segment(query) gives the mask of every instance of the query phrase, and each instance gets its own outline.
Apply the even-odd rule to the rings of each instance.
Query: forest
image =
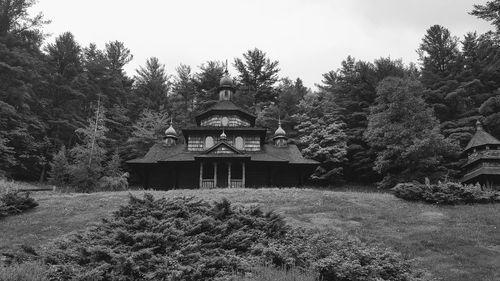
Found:
[[[283,77],[280,73],[280,64],[261,49],[250,48],[228,63],[237,71],[232,74],[238,89],[233,102],[257,115],[257,126],[268,128],[270,137],[280,118],[291,141],[297,144],[305,156],[320,161],[321,165],[312,176],[312,181],[327,185],[343,182],[376,183],[382,188],[389,188],[400,182],[431,180],[458,179],[464,158],[461,152],[475,131],[475,125],[478,119],[493,136],[500,138],[500,0],[492,0],[483,5],[474,5],[468,13],[492,23],[492,30],[483,34],[474,32],[456,35],[444,26],[434,25],[422,31],[421,44],[415,47],[419,56],[418,62],[406,62],[388,57],[365,62],[348,55],[339,67],[325,73],[316,90],[306,88],[300,78]],[[78,34],[66,32],[48,40],[43,28],[50,21],[41,14],[31,15],[27,10],[35,4],[35,0],[0,0],[0,177],[28,181],[46,181],[77,186],[88,192],[95,186],[110,189],[127,184],[126,161],[144,155],[153,143],[160,141],[171,120],[177,130],[194,124],[194,116],[218,101],[217,88],[227,65],[222,61],[206,61],[197,66],[179,65],[174,73],[167,73],[164,64],[152,55],[132,76],[123,69],[133,58],[133,53],[123,42],[111,40],[101,49],[94,44],[83,46],[77,41]]]

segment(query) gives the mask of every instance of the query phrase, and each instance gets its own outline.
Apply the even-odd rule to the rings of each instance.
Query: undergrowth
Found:
[[[142,199],[131,196],[129,204],[122,207],[109,218],[91,228],[73,233],[57,240],[38,253],[31,250],[14,258],[12,262],[37,261],[51,269],[47,272],[50,280],[241,280],[293,280],[286,277],[294,278],[298,276],[314,279],[347,281],[352,280],[420,280],[419,273],[412,270],[411,263],[392,250],[363,243],[359,240],[337,232],[323,232],[291,228],[286,225],[282,217],[272,212],[263,212],[260,208],[235,205],[226,200],[212,203],[191,197],[165,198],[155,200],[151,194],[145,194]],[[268,264],[267,273],[254,271],[258,264]],[[281,279],[269,279],[274,273],[285,277]]]

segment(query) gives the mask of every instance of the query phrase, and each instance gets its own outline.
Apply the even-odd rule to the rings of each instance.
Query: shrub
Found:
[[[461,204],[484,203],[491,203],[500,202],[500,192],[494,191],[483,190],[480,185],[463,185],[459,183],[449,182],[439,182],[436,184],[402,183],[395,186],[392,190],[395,196],[410,201],[421,201],[429,203],[442,204]]]
[[[9,182],[1,180],[0,183],[2,186],[0,189],[0,219],[9,215],[16,214],[20,213],[38,206],[38,203],[32,198],[30,196],[28,192],[22,192],[10,187]]]
[[[10,266],[0,266],[0,281],[43,281],[47,280],[47,271],[48,271],[47,267],[37,262],[25,262],[27,263],[14,264]]]
[[[358,240],[334,233],[320,233],[316,231],[294,230],[287,226],[282,217],[272,212],[264,212],[256,207],[233,206],[227,200],[211,203],[193,198],[154,199],[152,195],[147,194],[141,199],[131,196],[129,204],[122,207],[109,218],[91,228],[68,235],[55,241],[34,257],[50,267],[49,278],[55,280],[235,280],[235,275],[248,280],[281,280],[270,277],[278,271],[284,271],[291,281],[293,276],[313,280],[321,274],[322,280],[415,280],[415,274],[411,272],[409,263],[390,250],[364,244]],[[255,265],[266,264],[271,268],[267,274],[257,274]]]

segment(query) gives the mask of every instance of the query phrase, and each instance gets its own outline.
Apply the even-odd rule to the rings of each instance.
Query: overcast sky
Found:
[[[468,14],[474,4],[484,4],[486,0],[294,0],[182,0],[177,1],[155,0],[130,1],[126,0],[41,0],[33,7],[33,11],[41,11],[53,22],[45,27],[45,31],[53,35],[51,39],[65,31],[71,31],[84,47],[93,41],[102,49],[105,43],[112,40],[122,41],[132,52],[135,59],[125,68],[130,75],[135,75],[135,69],[144,64],[148,57],[157,56],[166,67],[168,73],[173,74],[180,63],[188,64],[195,68],[207,60],[233,60],[247,50],[256,47],[266,52],[269,58],[280,61],[280,76],[294,79],[300,77],[309,88],[321,82],[322,74],[339,67],[342,60],[350,55],[358,59],[371,61],[380,57],[402,58],[406,62],[417,62],[416,50],[427,28],[434,24],[440,24],[450,29],[453,34],[461,37],[468,31],[484,32],[492,28],[489,24]],[[231,74],[236,75],[234,69]]]

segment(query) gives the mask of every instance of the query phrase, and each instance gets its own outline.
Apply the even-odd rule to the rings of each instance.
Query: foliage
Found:
[[[47,280],[47,274],[48,268],[40,263],[36,262],[25,262],[27,263],[14,264],[10,266],[0,266],[0,280],[5,281],[42,281]]]
[[[384,188],[393,187],[397,182],[409,181],[426,176],[433,179],[438,179],[448,174],[450,169],[443,165],[445,157],[452,157],[458,154],[458,147],[443,137],[437,128],[438,123],[432,112],[427,106],[422,98],[423,88],[419,82],[414,80],[397,78],[387,78],[379,84],[375,106],[371,107],[368,126],[365,136],[370,145],[378,150],[374,169],[385,177],[379,186]]]
[[[7,216],[20,213],[38,206],[38,203],[30,196],[28,192],[23,192],[9,187],[9,182],[2,180],[0,183],[3,187],[0,187],[0,219]]]
[[[427,203],[452,205],[461,204],[490,203],[500,203],[500,192],[484,190],[480,185],[465,185],[453,182],[439,182],[436,184],[401,183],[395,186],[392,190],[395,196],[410,201],[422,201]]]
[[[294,276],[304,276],[314,280],[314,275],[322,273],[323,280],[374,280],[375,276],[382,280],[418,280],[418,273],[411,271],[409,262],[390,250],[365,244],[356,239],[347,237],[338,233],[321,233],[316,231],[294,230],[287,226],[282,217],[271,212],[262,212],[259,208],[236,206],[224,200],[211,204],[200,199],[182,197],[155,199],[148,193],[141,199],[131,196],[129,204],[120,208],[113,216],[86,230],[70,234],[53,242],[31,258],[49,267],[49,278],[56,280],[97,280],[229,280],[237,275],[263,281],[265,274],[255,273],[255,265],[263,264],[296,272]]]
[[[314,174],[313,178],[325,179],[329,182],[337,181],[342,173],[342,162],[346,160],[346,135],[343,130],[344,123],[338,119],[335,113],[335,104],[325,96],[321,95],[308,95],[299,105],[299,113],[294,116],[298,122],[296,128],[299,134],[299,144],[305,157],[311,158],[321,162],[321,165]]]
[[[243,58],[235,58],[234,65],[238,73],[238,79],[240,84],[249,90],[248,94],[252,95],[254,105],[263,102],[270,102],[276,100],[276,93],[273,88],[275,83],[278,81],[279,65],[279,61],[273,61],[269,58],[268,58],[266,53],[259,49],[256,48],[252,50],[249,50],[243,54]]]
[[[66,150],[65,146],[62,146],[59,152],[53,156],[53,160],[50,165],[51,167],[50,175],[49,179],[49,183],[60,186],[66,186],[70,181],[70,175],[71,171],[69,165],[68,158],[66,154]]]
[[[500,31],[500,1],[498,0],[492,0],[494,1],[489,1],[484,4],[485,5],[480,5],[478,4],[474,5],[474,8],[471,14],[485,20],[492,22],[492,23],[497,29],[497,31]]]
[[[321,85],[319,85],[321,93],[332,100],[336,107],[336,117],[345,124],[344,131],[347,136],[347,161],[344,161],[343,168],[344,175],[347,180],[363,182],[374,182],[380,178],[372,169],[376,157],[375,152],[363,137],[363,133],[366,131],[368,123],[369,107],[373,105],[375,101],[377,84],[383,79],[389,76],[404,77],[409,77],[416,76],[416,70],[413,65],[405,66],[401,60],[392,60],[389,58],[381,58],[376,60],[372,63],[363,61],[356,60],[349,55],[342,63],[339,69],[323,74],[323,80]]]

